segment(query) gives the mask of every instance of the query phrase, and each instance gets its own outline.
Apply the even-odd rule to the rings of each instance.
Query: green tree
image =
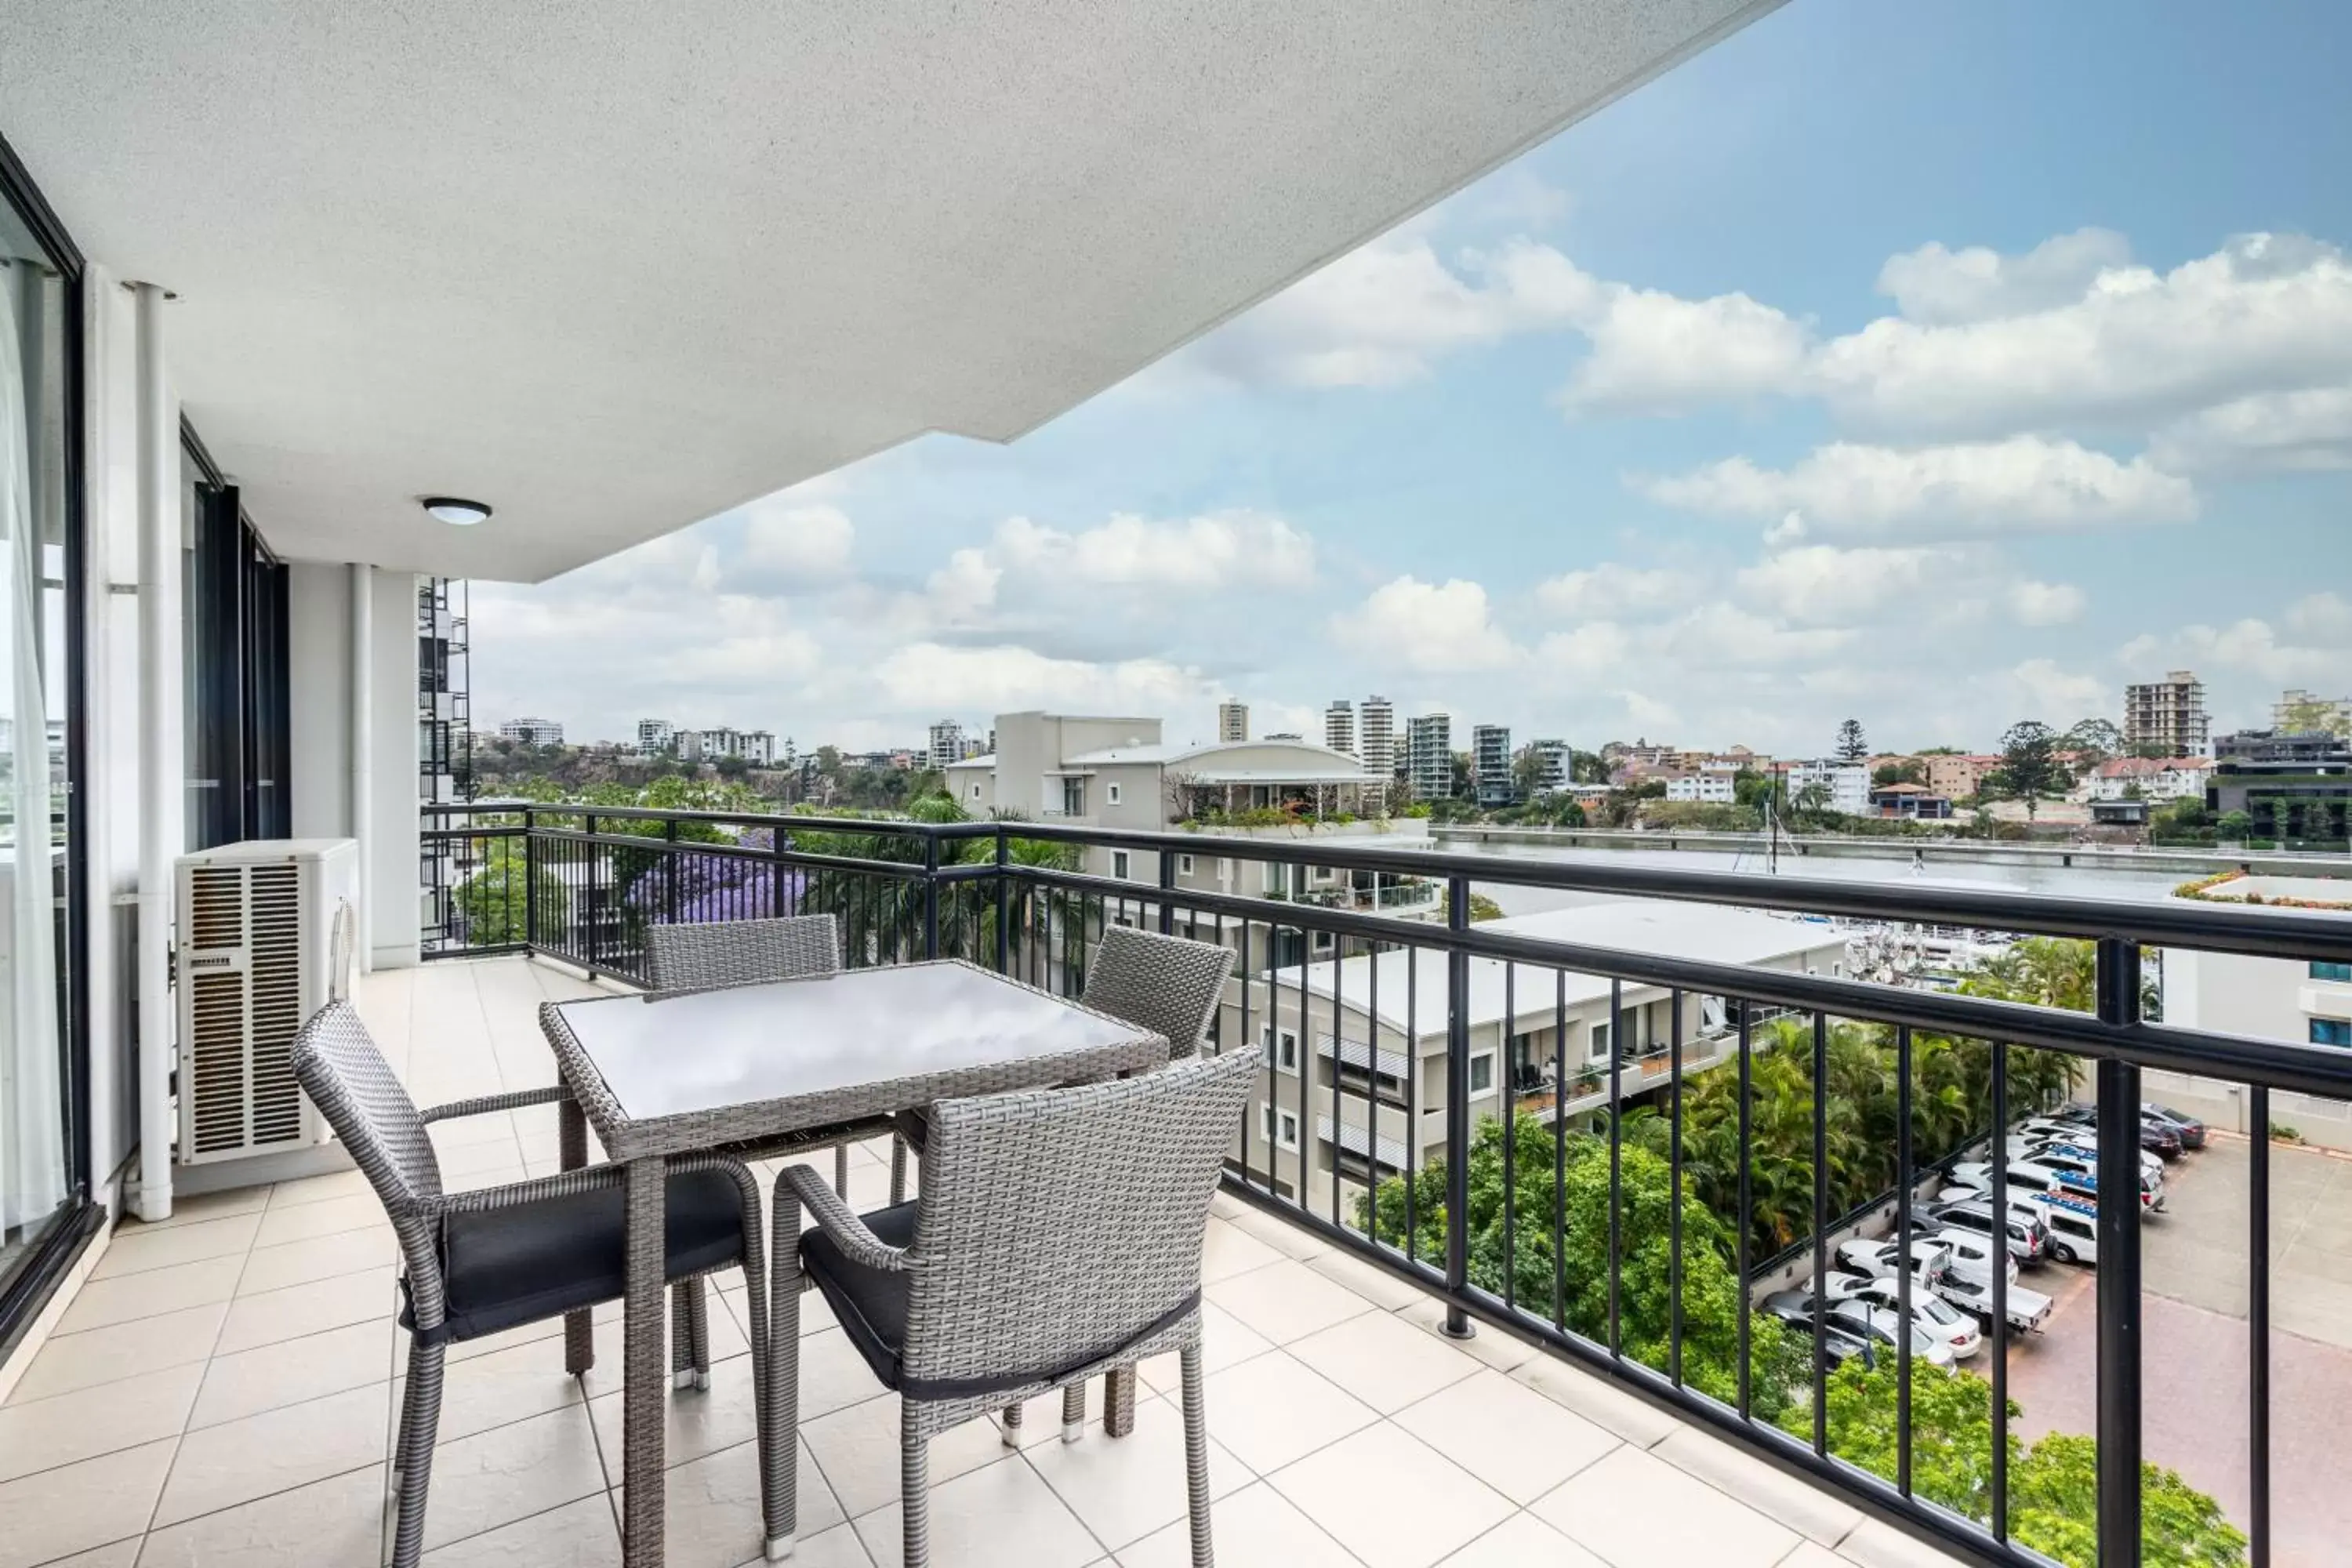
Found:
[[[2071,726],[2057,742],[2058,749],[2078,752],[2084,763],[2094,763],[2126,755],[2126,741],[2117,726],[2105,718],[2086,718]]]
[[[1609,765],[1597,752],[1571,750],[1570,755],[1570,777],[1571,782],[1585,784],[1606,784],[1609,776]]]
[[[526,886],[526,857],[520,839],[491,839],[483,868],[460,885],[454,896],[469,946],[493,946],[529,941],[528,916],[534,891],[541,933],[563,931],[569,915],[569,890],[552,870],[542,866]]]
[[[1873,772],[1873,784],[1879,787],[1899,783],[1924,784],[1927,782],[1926,766],[1916,759],[1904,759],[1881,764]]]
[[[1855,718],[1846,718],[1838,727],[1834,752],[1840,759],[1848,763],[1860,763],[1870,754],[1862,723]]]
[[[2279,730],[2292,733],[2331,732],[2341,738],[2352,739],[2352,707],[2342,701],[2331,701],[2316,698],[2306,692],[2292,693],[2280,703],[2277,717]]]
[[[2036,817],[2039,799],[2062,794],[2068,781],[2067,770],[2055,755],[2059,737],[2045,724],[2029,720],[2014,724],[2003,734],[2001,764],[1988,781],[2001,795],[2024,801],[2030,820]]]

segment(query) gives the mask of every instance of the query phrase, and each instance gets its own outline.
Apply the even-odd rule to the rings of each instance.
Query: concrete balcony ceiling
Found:
[[[186,409],[282,553],[481,578],[539,580],[931,430],[1004,442],[1041,424],[1436,200],[1776,4],[1778,0],[1548,0],[1542,4],[1297,0],[1288,5],[1006,3],[950,7],[719,0],[672,8],[591,0],[572,5],[289,8],[246,0],[118,0],[19,9],[0,55],[1,127],[94,261],[173,289],[172,361]],[[498,509],[490,526],[457,531],[426,519],[415,500],[431,492],[478,498]]]

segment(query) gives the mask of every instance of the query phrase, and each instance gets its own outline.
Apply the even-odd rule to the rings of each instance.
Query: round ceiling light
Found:
[[[421,503],[425,510],[438,521],[456,526],[474,526],[486,521],[492,515],[492,509],[487,505],[474,500],[450,497],[433,496],[424,498]]]

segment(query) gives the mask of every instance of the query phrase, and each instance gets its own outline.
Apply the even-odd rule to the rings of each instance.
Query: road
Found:
[[[2187,1156],[2168,1170],[2168,1213],[2150,1220],[2144,1230],[2144,1454],[2216,1498],[2242,1529],[2248,1517],[2247,1210],[2249,1144],[2219,1135],[2208,1150]],[[2343,1417],[2352,1407],[2352,1159],[2275,1144],[2271,1180],[2273,1243],[2272,1430],[2273,1561],[2281,1568],[2333,1568],[2346,1562],[2352,1535],[2352,1441]],[[2095,1431],[2096,1300],[2091,1272],[2053,1266],[2030,1279],[2055,1298],[2052,1319],[2042,1336],[2011,1348],[2008,1387],[2024,1412],[2018,1431],[2028,1441],[2049,1431]]]

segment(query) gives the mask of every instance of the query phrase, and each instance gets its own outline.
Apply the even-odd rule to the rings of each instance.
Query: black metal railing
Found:
[[[1536,1342],[1962,1557],[1985,1563],[2138,1563],[2143,1554],[2140,1079],[2150,1070],[2245,1086],[2251,1104],[2244,1487],[2233,1519],[2207,1518],[2196,1561],[2272,1561],[2270,1097],[2352,1098],[2352,1053],[2153,1023],[2142,1017],[2144,948],[2337,963],[2352,956],[2352,922],[2328,913],[2099,900],[1382,849],[1360,840],[1265,840],[1016,822],[936,823],[539,806],[428,811],[425,856],[447,868],[446,923],[425,934],[428,956],[527,950],[640,982],[647,926],[823,911],[841,919],[853,966],[954,956],[1073,995],[1105,925],[1132,924],[1232,946],[1239,956],[1209,1047],[1264,1042],[1268,1063],[1229,1161],[1227,1190],[1429,1289],[1459,1334],[1483,1323]],[[1928,1175],[1982,1147],[1995,1216],[2011,1209],[2007,1131],[2016,1119],[2088,1088],[2096,1104],[2096,1300],[2086,1328],[2095,1335],[2095,1452],[2019,1443],[2009,1409],[2010,1290],[2006,1269],[1991,1268],[1982,1386],[1916,1364],[1911,1337],[1856,1359],[1816,1288],[1810,1317],[1793,1326],[1758,1310],[1759,1282],[1795,1265],[1829,1279],[1832,1235],[1886,1211],[1903,1259],[1923,1222],[1909,1198]],[[1819,921],[1791,921],[1773,957],[1730,963],[1471,921],[1473,885],[1553,889],[1723,908],[1992,931],[2089,945],[2083,1011],[1846,977],[1836,956],[1846,934]],[[1443,924],[1267,897],[1263,865],[1302,867],[1433,879],[1446,889]],[[1923,1380],[1943,1375],[1981,1404],[1981,1426],[1960,1433],[1978,1464],[1916,1420]],[[2095,1501],[2095,1520],[2051,1517],[2069,1479]],[[1931,1281],[1899,1268],[1894,1285],[1902,1321]],[[1549,1062],[1548,1089],[1526,1094],[1524,1068]],[[1349,1070],[1389,1057],[1403,1072]],[[2168,1493],[2158,1522],[2181,1529]]]

